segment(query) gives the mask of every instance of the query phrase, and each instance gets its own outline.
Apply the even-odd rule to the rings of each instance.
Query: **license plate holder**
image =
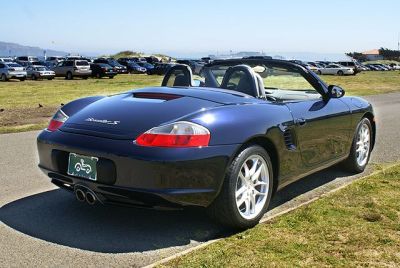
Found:
[[[96,181],[97,179],[97,165],[98,159],[97,157],[80,155],[75,153],[70,153],[69,156],[68,167],[67,174],[73,176],[84,178],[89,180]]]

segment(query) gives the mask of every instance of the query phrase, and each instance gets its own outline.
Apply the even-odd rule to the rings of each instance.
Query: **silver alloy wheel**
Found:
[[[357,163],[359,166],[363,166],[367,163],[370,151],[370,131],[369,126],[365,123],[363,123],[360,127],[358,132],[357,134],[356,153]]]
[[[267,199],[269,188],[269,170],[266,162],[262,156],[258,155],[252,155],[246,159],[240,169],[236,184],[235,196],[237,208],[241,216],[246,219],[249,220],[256,218],[260,213],[262,211]]]

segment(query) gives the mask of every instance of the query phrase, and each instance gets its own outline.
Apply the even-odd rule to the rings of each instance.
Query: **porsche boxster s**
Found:
[[[325,84],[316,74],[305,67],[292,62],[263,58],[217,60],[204,66],[200,75],[193,76],[188,66],[176,65],[167,72],[160,87],[138,89],[111,96],[96,96],[79,99],[62,106],[51,120],[48,126],[37,138],[40,169],[59,187],[73,192],[78,200],[86,203],[120,204],[154,208],[196,206],[204,207],[213,218],[225,225],[237,228],[246,228],[256,225],[266,211],[274,193],[290,183],[317,171],[339,163],[353,172],[363,172],[368,162],[374,145],[376,129],[373,109],[370,103],[358,97],[344,97],[345,91],[338,86]]]

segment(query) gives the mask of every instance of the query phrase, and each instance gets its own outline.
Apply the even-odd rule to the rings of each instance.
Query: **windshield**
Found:
[[[14,63],[13,63],[7,64],[8,67],[23,67],[18,64]]]
[[[43,67],[36,67],[35,70],[38,71],[44,71],[49,70],[47,68]]]
[[[196,83],[203,87],[219,88],[223,83],[224,89],[235,90],[248,94],[244,87],[248,87],[249,84],[243,82],[254,80],[255,85],[264,87],[266,98],[270,97],[279,101],[289,101],[309,99],[317,99],[321,98],[321,94],[316,89],[324,91],[325,84],[314,76],[314,73],[307,70],[300,66],[296,65],[288,64],[284,62],[252,61],[227,61],[227,63],[221,62],[221,64],[206,66],[199,75],[192,76]],[[238,71],[231,72],[228,76],[226,76],[228,68],[240,65],[246,65],[251,68],[253,75],[250,73],[247,75]],[[227,80],[223,82],[224,78]]]

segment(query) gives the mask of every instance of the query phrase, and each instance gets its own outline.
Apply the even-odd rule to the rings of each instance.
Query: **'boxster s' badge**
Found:
[[[112,121],[104,119],[86,118],[88,119],[85,119],[85,121],[99,123],[111,125],[116,125],[120,123],[120,121]]]

